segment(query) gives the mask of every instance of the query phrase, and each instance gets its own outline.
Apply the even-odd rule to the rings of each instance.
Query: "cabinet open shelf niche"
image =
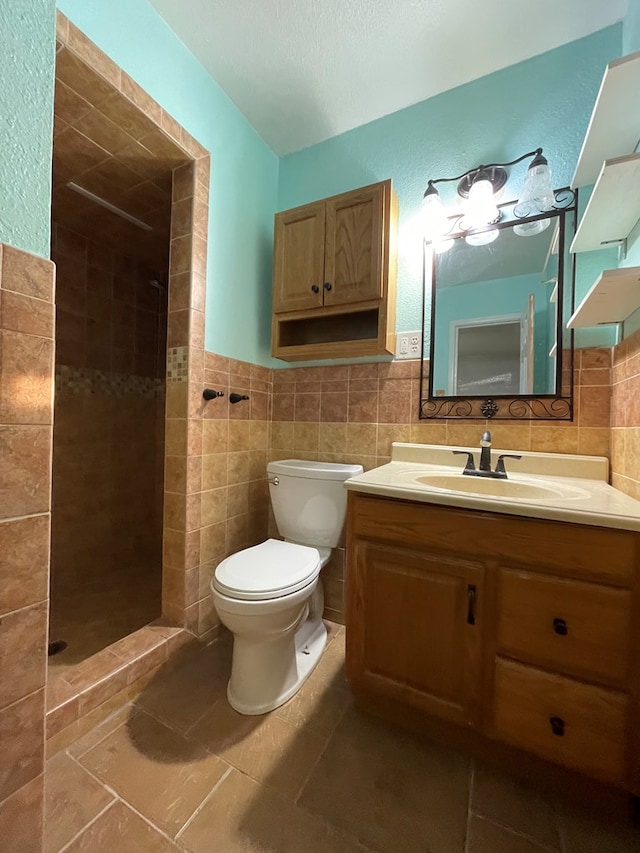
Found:
[[[640,305],[640,266],[620,268],[603,271],[567,323],[567,328],[588,328],[596,326],[624,322]]]
[[[571,246],[571,252],[589,251],[625,241],[640,217],[640,154],[635,153],[640,135],[640,51],[611,62],[607,65],[578,160],[571,186],[575,188],[596,184]]]
[[[594,189],[571,245],[571,252],[580,252],[606,248],[623,242],[634,228],[640,215],[640,153],[607,160],[603,164]]]

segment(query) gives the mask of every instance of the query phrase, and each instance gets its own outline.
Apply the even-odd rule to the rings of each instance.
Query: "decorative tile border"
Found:
[[[122,397],[133,396],[145,399],[155,399],[160,395],[163,387],[163,380],[159,378],[109,372],[88,368],[83,368],[65,365],[56,365],[55,372],[55,384],[57,390],[63,390],[82,395],[99,394],[107,396]]]
[[[169,347],[167,351],[167,381],[172,382],[188,382],[188,346],[179,346],[177,347]]]

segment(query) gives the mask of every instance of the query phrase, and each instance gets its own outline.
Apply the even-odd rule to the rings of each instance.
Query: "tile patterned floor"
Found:
[[[53,588],[50,632],[52,640],[63,640],[68,644],[65,650],[49,658],[49,666],[58,671],[66,670],[158,618],[161,613],[161,568],[159,563],[146,565],[127,565],[120,571],[94,578],[91,582],[76,585],[71,589]]]
[[[549,801],[541,793],[437,744],[405,734],[355,709],[343,676],[344,628],[330,625],[330,642],[319,666],[298,695],[277,711],[259,718],[242,717],[230,709],[224,695],[230,660],[230,643],[223,639],[205,648],[185,649],[181,660],[146,688],[138,700],[48,761],[47,774],[46,853],[172,853],[451,853],[639,853],[640,833],[623,826],[606,826],[589,816]]]

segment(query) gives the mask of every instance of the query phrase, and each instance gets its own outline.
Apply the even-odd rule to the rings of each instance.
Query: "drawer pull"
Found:
[[[469,584],[467,588],[468,603],[467,624],[471,625],[475,625],[476,591],[476,584]]]
[[[562,636],[566,636],[568,633],[568,628],[567,624],[565,620],[560,618],[553,618],[553,628],[556,634]]]
[[[553,735],[562,737],[564,734],[565,723],[563,719],[557,716],[553,716],[549,718],[550,725]]]

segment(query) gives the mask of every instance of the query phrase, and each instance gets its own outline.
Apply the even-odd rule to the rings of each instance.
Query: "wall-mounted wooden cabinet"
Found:
[[[394,352],[397,214],[397,200],[389,180],[280,213],[275,216],[272,351],[273,356],[287,360],[388,354]]]
[[[640,795],[640,671],[638,657],[640,606],[640,535],[631,531],[599,528],[367,496],[349,492],[347,555],[347,675],[356,689],[396,704],[399,721],[409,706],[433,718],[461,725],[485,743],[498,741]]]

